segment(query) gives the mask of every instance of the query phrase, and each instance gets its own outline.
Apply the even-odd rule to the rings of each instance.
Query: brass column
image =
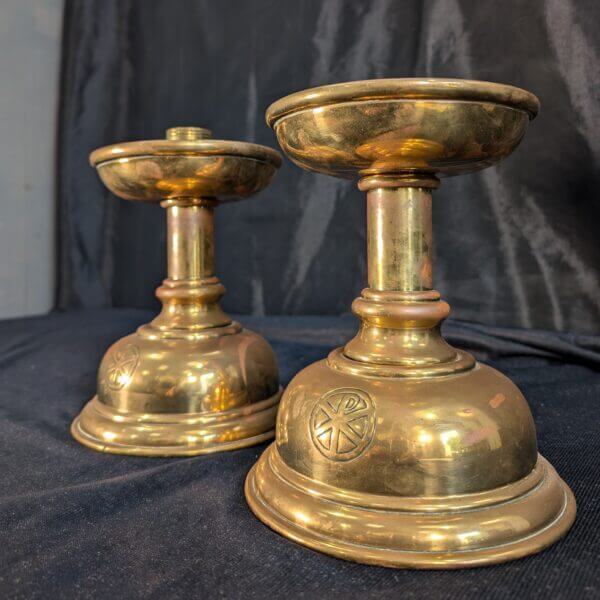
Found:
[[[367,189],[367,241],[368,263],[368,281],[370,289],[382,291],[417,291],[430,290],[432,286],[432,203],[430,190],[422,187],[376,187],[370,188],[368,182],[363,182],[361,189]]]
[[[180,200],[174,199],[162,203],[167,213],[167,239],[168,277],[172,280],[201,280],[214,275],[214,200]]]
[[[161,204],[167,213],[167,242],[168,276],[171,280],[201,280],[214,275],[214,209],[217,203],[214,199],[190,198],[185,197],[165,200]],[[175,127],[167,130],[166,136],[168,140],[193,141],[210,138],[211,132],[205,129],[194,127]]]

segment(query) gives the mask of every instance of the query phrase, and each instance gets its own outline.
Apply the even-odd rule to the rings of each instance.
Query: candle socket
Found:
[[[199,454],[239,448],[261,442],[274,436],[274,421],[281,393],[275,356],[265,339],[229,319],[218,303],[226,290],[215,275],[213,219],[214,210],[223,202],[252,195],[268,185],[281,162],[278,153],[268,148],[247,143],[212,140],[208,130],[195,127],[178,127],[167,130],[167,139],[119,144],[97,149],[89,159],[111,192],[124,199],[144,202],[160,202],[167,215],[168,276],[155,293],[163,306],[156,318],[111,346],[105,354],[98,372],[97,393],[72,423],[71,432],[78,441],[98,451],[149,456],[174,456]]]

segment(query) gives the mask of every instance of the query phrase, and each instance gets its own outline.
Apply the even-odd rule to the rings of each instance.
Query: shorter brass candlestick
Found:
[[[221,202],[250,196],[268,185],[281,163],[280,154],[269,148],[249,143],[211,140],[209,130],[193,127],[180,127],[167,130],[167,140],[132,142],[100,148],[91,154],[90,161],[107,187],[120,198],[134,201],[159,202],[167,210],[168,276],[156,293],[163,305],[162,311],[153,321],[115,343],[105,354],[98,373],[97,394],[73,422],[71,432],[80,443],[103,452],[155,456],[191,455],[233,449],[255,444],[272,437],[275,417],[280,396],[277,365],[272,349],[262,337],[232,322],[217,303],[226,290],[214,274],[213,211]]]
[[[289,158],[304,168],[339,177],[359,176],[359,188],[367,192],[368,286],[351,306],[361,323],[356,337],[324,359],[302,370],[287,387],[278,413],[276,442],[266,450],[248,476],[245,495],[256,516],[285,536],[320,551],[356,561],[396,567],[431,568],[467,567],[505,561],[541,550],[565,534],[576,515],[572,492],[537,450],[535,427],[527,403],[517,386],[489,366],[478,364],[470,354],[453,348],[440,335],[440,323],[449,315],[449,307],[432,287],[432,191],[439,186],[438,178],[483,169],[508,156],[521,140],[528,123],[537,113],[538,102],[534,95],[515,87],[483,82],[425,79],[391,79],[332,85],[293,94],[271,105],[266,116]]]

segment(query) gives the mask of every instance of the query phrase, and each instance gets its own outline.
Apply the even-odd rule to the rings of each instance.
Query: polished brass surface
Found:
[[[97,168],[105,185],[114,193],[123,199],[152,202],[174,198],[205,198],[218,197],[220,202],[247,197],[258,192],[268,185],[281,162],[279,154],[270,148],[250,143],[207,139],[208,131],[198,128],[172,128],[186,131],[181,140],[173,139],[129,142],[100,148],[90,154],[90,163]]]
[[[454,80],[382,80],[375,85],[372,81],[333,85],[289,96],[273,104],[267,111],[267,119],[274,127],[283,150],[297,164],[307,169],[335,176],[353,178],[358,171],[361,175],[409,175],[415,172],[440,176],[472,172],[494,164],[512,152],[523,136],[527,123],[537,113],[538,103],[534,95],[514,87],[480,82],[464,82],[465,90],[461,97],[461,82]],[[411,89],[427,89],[427,94],[410,94]],[[389,182],[380,184],[396,186],[396,177]],[[360,188],[369,185],[370,181],[363,181]]]
[[[103,452],[156,456],[191,455],[240,448],[271,438],[280,395],[277,367],[273,351],[263,338],[232,321],[220,308],[219,300],[226,290],[214,273],[213,212],[222,201],[250,196],[268,185],[281,161],[277,151],[253,144],[208,139],[211,131],[194,127],[178,127],[167,130],[167,140],[125,143],[96,150],[89,158],[107,187],[118,196],[130,200],[160,202],[167,212],[168,276],[156,292],[163,305],[161,313],[153,321],[117,342],[106,352],[98,372],[97,394],[84,408],[71,427],[72,434],[81,443]]]
[[[431,196],[441,177],[479,170],[495,163],[514,150],[539,107],[534,95],[510,86],[470,81],[399,79],[338,84],[297,93],[275,102],[266,113],[286,154],[304,168],[341,177],[359,176],[359,187],[367,193],[368,286],[351,306],[361,323],[357,335],[343,347],[297,374],[284,393],[277,418],[276,439],[255,465],[246,480],[246,497],[255,514],[276,531],[311,548],[351,560],[394,567],[455,568],[502,562],[542,550],[566,533],[575,518],[575,502],[571,491],[548,462],[538,455],[534,423],[525,398],[509,378],[449,345],[440,334],[440,325],[451,310],[432,286]]]

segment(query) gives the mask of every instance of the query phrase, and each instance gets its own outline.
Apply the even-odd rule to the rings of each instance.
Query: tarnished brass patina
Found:
[[[394,79],[331,85],[294,94],[273,103],[266,115],[288,157],[304,168],[340,177],[359,177],[359,187],[367,193],[368,286],[351,306],[360,321],[359,333],[344,346],[299,373],[287,387],[278,414],[276,439],[247,476],[246,495],[254,514],[278,532],[312,548],[346,559],[394,567],[457,568],[500,562],[537,552],[564,535],[575,518],[575,502],[571,491],[538,451],[533,419],[522,393],[507,377],[451,346],[440,335],[440,323],[449,315],[449,306],[432,287],[432,252],[431,193],[439,184],[439,177],[475,171],[500,161],[515,149],[538,110],[538,99],[526,91],[509,86],[483,82],[427,79]]]
[[[71,425],[72,434],[81,443],[103,452],[156,456],[190,455],[241,448],[273,437],[276,411],[281,394],[274,352],[263,338],[234,322],[223,312],[218,302],[226,290],[214,274],[213,211],[220,203],[253,195],[268,185],[281,163],[280,155],[270,148],[242,142],[211,140],[209,130],[193,127],[179,127],[167,130],[167,140],[132,142],[100,148],[91,154],[90,161],[107,187],[119,197],[135,201],[160,202],[167,212],[168,276],[156,293],[163,305],[162,311],[153,321],[115,343],[105,354],[98,373],[97,393]]]

